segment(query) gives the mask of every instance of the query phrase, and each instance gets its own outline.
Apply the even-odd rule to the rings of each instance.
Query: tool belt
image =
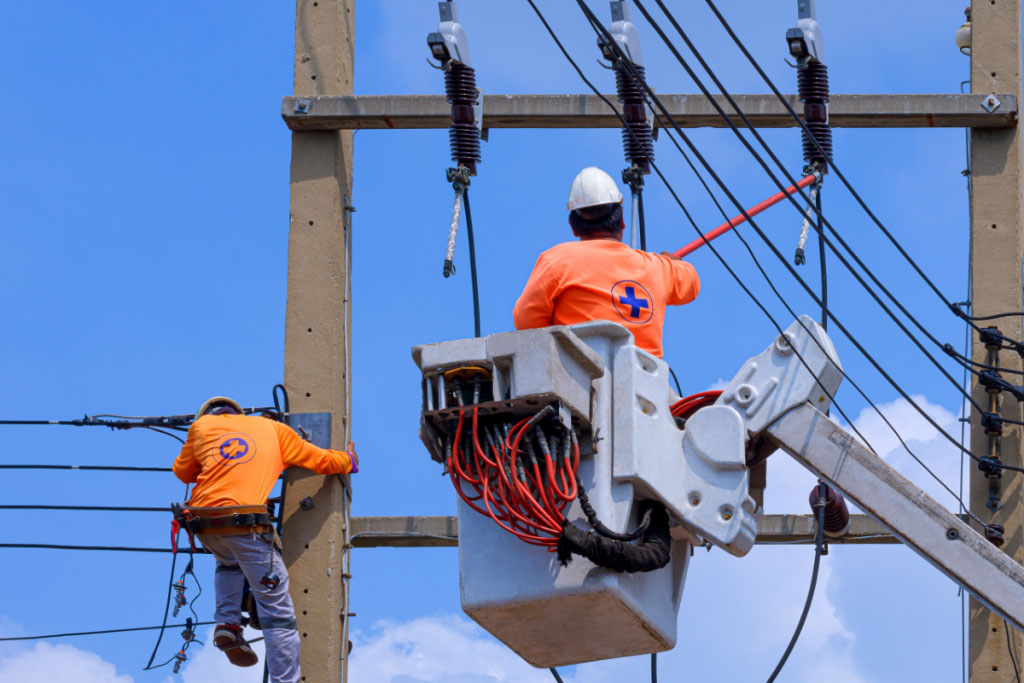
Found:
[[[269,534],[276,538],[272,519],[265,505],[228,506],[218,507],[198,507],[180,506],[176,504],[171,506],[176,520],[192,534],[207,535],[256,535]]]

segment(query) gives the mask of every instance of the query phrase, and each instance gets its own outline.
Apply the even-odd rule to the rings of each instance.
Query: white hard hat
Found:
[[[612,177],[602,170],[592,166],[583,169],[574,179],[571,186],[567,207],[570,211],[605,204],[622,203],[623,197]]]
[[[220,396],[216,396],[205,401],[196,413],[197,418],[205,414],[216,405],[221,404],[227,405],[237,410],[239,414],[243,414],[244,411],[240,405],[234,400],[228,397]]]

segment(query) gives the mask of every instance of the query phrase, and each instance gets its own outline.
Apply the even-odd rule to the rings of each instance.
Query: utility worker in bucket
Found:
[[[637,346],[660,358],[663,354],[662,334],[666,306],[688,304],[698,296],[701,282],[694,267],[667,252],[655,254],[633,249],[622,242],[624,227],[622,207],[623,197],[615,182],[607,173],[595,167],[586,167],[577,175],[571,186],[568,204],[570,226],[578,241],[558,244],[540,255],[513,312],[514,326],[520,330],[601,320],[623,324],[633,335]]]
[[[184,524],[216,558],[215,583],[216,598],[214,643],[237,666],[253,666],[259,659],[242,635],[241,606],[244,584],[247,579],[256,600],[265,641],[268,670],[272,683],[297,683],[300,679],[300,645],[287,571],[279,552],[280,546],[269,516],[266,501],[282,471],[293,464],[323,475],[357,473],[359,460],[350,441],[347,452],[319,448],[299,437],[288,425],[266,418],[245,415],[237,402],[227,397],[213,397],[202,405],[172,470],[183,483],[197,483],[182,512]]]

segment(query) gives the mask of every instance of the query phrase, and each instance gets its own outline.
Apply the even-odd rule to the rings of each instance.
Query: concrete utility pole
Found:
[[[332,448],[344,448],[349,437],[350,403],[350,237],[349,202],[352,180],[352,135],[351,131],[292,132],[290,212],[285,358],[285,383],[291,399],[291,412],[330,412]],[[288,566],[302,648],[303,680],[312,683],[335,683],[346,678],[344,663],[347,652],[347,540],[350,494],[346,480],[292,469],[288,472],[283,513],[284,560]],[[295,40],[294,95],[300,98],[322,95],[352,95],[353,83],[354,0],[297,0]],[[300,502],[310,496],[315,506],[304,510]]]
[[[1019,127],[1000,129],[971,129],[970,137],[973,192],[971,209],[972,283],[972,311],[975,316],[1022,310],[1022,182],[1021,135]],[[1021,6],[1019,0],[974,0],[971,8],[971,94],[1012,93],[1021,96]],[[1020,634],[1011,628],[1009,641],[1003,621],[974,599],[970,601],[969,653],[971,683],[1006,682],[1014,671],[1009,643],[1019,655],[1022,645]],[[973,465],[970,477],[970,509],[984,521],[1005,526],[1005,551],[1019,562],[1024,559],[1024,529],[1022,525],[1022,476],[1016,473],[1004,472],[1001,481],[1001,508],[993,512],[989,506],[990,490],[989,479]],[[999,456],[1004,464],[1022,466],[1021,428],[1007,424],[999,441]],[[971,450],[978,457],[990,456],[991,445],[977,411],[972,411]],[[1013,316],[979,324],[996,325],[1007,338],[1022,339],[1021,318]],[[1006,392],[1001,392],[1001,414],[1004,418],[1021,419],[1020,404]],[[972,359],[976,362],[989,363],[988,351],[976,333],[972,338]],[[1021,370],[1021,358],[1011,351],[998,352],[999,366]],[[988,410],[989,398],[983,387],[975,383],[972,392],[973,399]],[[1010,377],[1017,384],[1021,378]]]

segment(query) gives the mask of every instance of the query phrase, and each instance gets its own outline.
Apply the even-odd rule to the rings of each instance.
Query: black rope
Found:
[[[82,550],[128,552],[163,553],[172,553],[174,549],[168,548],[155,548],[111,546],[44,544],[12,543],[0,543],[0,548],[17,549],[42,549],[65,550]],[[197,549],[196,554],[210,554],[204,549]],[[187,553],[191,549],[178,547],[178,551]]]
[[[786,649],[771,675],[766,683],[773,683],[788,659],[800,635],[813,600],[819,571],[820,561],[823,552],[826,485],[819,481],[819,499],[815,506],[816,520],[815,553],[809,589],[802,612],[795,630]]]
[[[636,79],[660,111],[665,120],[671,123],[672,127],[712,178],[719,186],[729,199],[742,213],[751,227],[773,254],[799,283],[811,299],[820,306],[821,300],[812,289],[794,269],[790,263],[748,214],[743,206],[728,188],[690,139],[683,131],[672,115],[642,77],[642,75],[634,74]],[[857,349],[903,398],[940,434],[958,448],[962,448],[958,441],[943,428],[919,405],[907,393],[884,369],[877,361],[849,331],[830,310],[828,316],[839,328],[842,333],[851,341]],[[710,94],[696,75],[678,52],[664,33],[646,11],[641,2],[637,0],[637,6],[659,34],[663,40],[697,84],[708,97],[710,102],[718,111],[727,125],[732,129],[739,139],[779,187],[785,189],[767,166],[764,161],[750,145],[732,122],[730,118]],[[837,256],[872,296],[887,312],[918,346],[939,368],[943,373],[966,398],[973,403],[973,399],[959,385],[956,380],[949,375],[921,346],[919,341],[908,332],[902,324],[877,296],[863,281],[858,274],[832,244],[826,240],[826,244],[830,247]],[[603,36],[607,40],[612,40],[609,34],[583,0],[577,0],[577,3],[590,22],[593,29],[599,37]],[[757,138],[761,139],[756,130],[732,99],[728,92],[722,89],[723,94],[746,123]],[[766,273],[758,266],[772,289],[791,313],[795,314],[772,284]],[[613,42],[611,48],[617,51],[627,68],[632,65],[623,55],[620,48]],[[854,382],[849,380],[858,391],[875,409],[881,415],[877,408],[866,396]],[[1003,469],[1024,472],[1024,468],[1002,465]],[[931,475],[936,476],[915,455],[914,457]],[[824,224],[835,234],[827,219],[823,219]],[[975,460],[980,460],[978,456],[967,451],[968,455]],[[951,489],[943,483],[946,490],[955,496]],[[800,211],[801,215],[804,215],[803,209],[796,205]],[[1016,423],[1011,420],[1003,420],[1008,423]],[[663,175],[659,173],[659,177],[664,181]],[[791,195],[789,199],[795,203]],[[850,379],[844,372],[843,376]],[[890,423],[886,420],[887,424],[892,428]],[[652,161],[652,169],[655,167]],[[908,449],[908,453],[914,454]],[[742,239],[737,232],[736,235]]]
[[[722,266],[779,333],[783,332],[782,328],[765,306],[744,282],[700,229],[676,191],[657,165],[652,160],[651,167],[664,185],[694,230]],[[566,49],[533,0],[526,0],[565,58],[592,92],[608,106],[625,125],[625,119],[615,106],[586,76]],[[911,450],[900,433],[853,379],[843,372],[844,377],[875,411],[896,437],[900,444],[912,458],[956,499],[962,503],[961,499]],[[769,287],[790,314],[796,318],[795,313],[766,272],[748,243],[739,232],[735,232]],[[723,216],[729,219],[702,176],[667,128],[665,134],[684,158]],[[651,101],[657,104],[667,120],[671,122],[682,138],[686,139],[677,123],[646,84],[642,83]],[[870,442],[857,428],[828,391],[822,387],[836,409],[862,441],[870,446]],[[754,222],[747,217],[753,228],[762,235]],[[797,356],[805,367],[808,366],[798,351]],[[983,527],[984,521],[972,515]],[[812,334],[812,338],[820,348],[820,343]],[[601,34],[592,20],[592,27]],[[720,186],[725,185],[715,176]],[[588,11],[584,5],[584,14]]]
[[[1,642],[36,640],[109,634],[157,630],[164,628],[185,628],[188,624],[167,625],[163,624],[158,626],[137,627],[101,630],[78,632],[72,632],[30,636],[0,637]],[[212,625],[217,622],[207,621],[205,622],[193,622],[191,626],[197,626]]]
[[[40,465],[32,464],[0,464],[0,469],[54,470],[110,471],[139,472],[172,472],[172,468],[156,467],[112,466],[68,465],[62,465],[44,464]]]
[[[169,513],[168,507],[102,506],[49,505],[43,505],[31,504],[27,505],[17,504],[0,504],[0,510],[51,510],[84,511],[123,512],[154,512]]]
[[[463,199],[470,264],[471,283],[473,302],[474,326],[474,337],[481,337],[481,322],[475,244],[468,190],[468,185],[463,192]]]
[[[558,683],[563,683],[563,680],[560,675],[556,668],[552,667],[549,670],[554,678]]]

